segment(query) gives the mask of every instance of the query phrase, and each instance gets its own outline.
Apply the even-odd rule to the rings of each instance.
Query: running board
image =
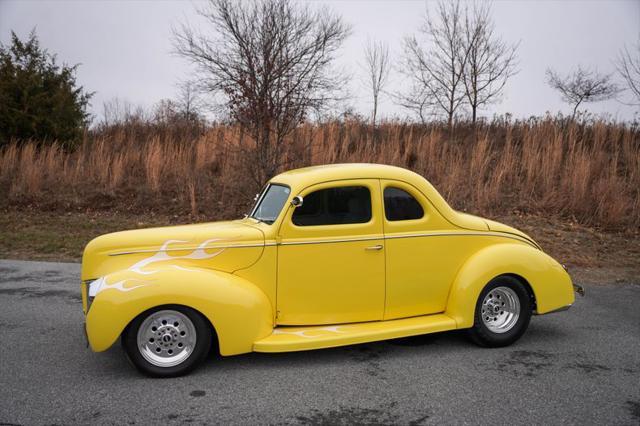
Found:
[[[282,352],[299,351],[333,347],[412,336],[456,329],[456,322],[448,316],[443,314],[430,315],[393,320],[336,325],[312,326],[280,326],[275,328],[270,336],[254,342],[253,348],[254,352]]]

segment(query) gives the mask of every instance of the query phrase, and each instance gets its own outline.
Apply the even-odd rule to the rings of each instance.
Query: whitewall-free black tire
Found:
[[[510,276],[499,276],[490,281],[481,292],[476,303],[473,328],[469,329],[469,334],[472,340],[479,345],[486,347],[500,347],[509,345],[518,340],[525,332],[529,324],[532,312],[532,300],[526,287],[517,278]]]
[[[147,375],[154,377],[174,377],[188,373],[200,363],[209,352],[211,345],[212,337],[209,325],[205,318],[195,310],[184,306],[174,305],[167,305],[148,310],[136,317],[128,326],[123,333],[121,339],[124,350],[130,360],[138,370]]]

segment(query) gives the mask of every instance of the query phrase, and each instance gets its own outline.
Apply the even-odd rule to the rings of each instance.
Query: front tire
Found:
[[[499,276],[490,281],[481,292],[476,304],[474,320],[474,325],[469,331],[470,338],[480,346],[489,347],[500,347],[507,346],[518,340],[525,332],[529,324],[532,312],[532,303],[531,298],[527,290],[521,282],[511,276]]]
[[[200,363],[209,351],[212,339],[211,333],[208,323],[201,314],[190,308],[182,306],[165,306],[151,309],[141,314],[132,321],[122,334],[122,344],[129,359],[140,372],[153,377],[175,377],[188,373]]]

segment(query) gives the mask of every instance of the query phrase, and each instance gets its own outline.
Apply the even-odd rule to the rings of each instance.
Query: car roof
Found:
[[[286,184],[295,190],[300,190],[311,185],[318,183],[337,180],[352,179],[396,179],[413,183],[417,180],[425,180],[420,175],[403,168],[388,165],[365,163],[346,163],[342,164],[337,164],[314,166],[291,170],[280,174],[272,178],[270,182]]]
[[[403,181],[413,186],[423,193],[436,210],[451,223],[462,228],[487,230],[488,226],[485,221],[480,218],[456,212],[449,205],[433,186],[423,176],[406,169],[389,165],[365,163],[344,163],[309,167],[291,170],[273,177],[269,182],[288,185],[291,189],[293,195],[312,185],[325,182],[350,179],[386,179]]]

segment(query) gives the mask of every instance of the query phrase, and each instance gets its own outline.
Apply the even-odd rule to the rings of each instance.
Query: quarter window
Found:
[[[302,226],[309,226],[364,223],[371,220],[371,198],[369,189],[361,186],[349,186],[324,189],[313,192],[304,197],[302,206],[296,208],[292,216],[292,220],[295,225]]]
[[[384,191],[384,199],[385,215],[387,220],[390,221],[413,220],[422,218],[424,214],[423,208],[415,198],[407,192],[401,189],[394,187],[387,187]]]

